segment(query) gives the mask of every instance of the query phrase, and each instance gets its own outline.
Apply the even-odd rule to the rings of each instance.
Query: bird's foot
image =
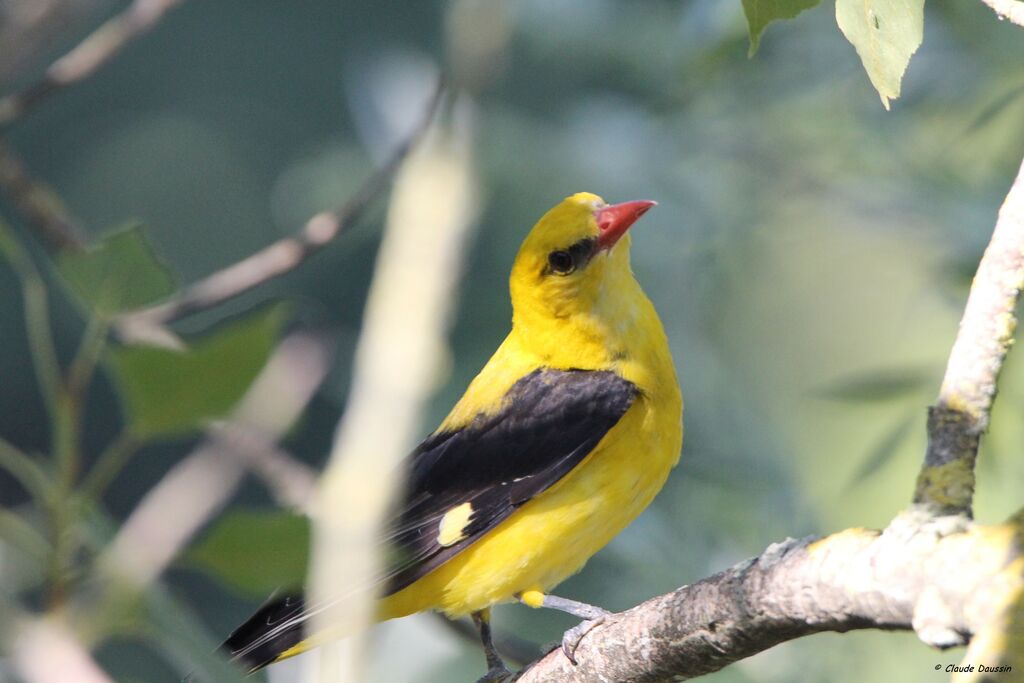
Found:
[[[610,613],[606,611],[602,610],[603,613],[582,622],[564,633],[561,644],[561,649],[566,658],[574,665],[578,664],[575,657],[576,651],[584,637],[592,630],[603,623],[605,619]]]
[[[485,675],[479,679],[476,683],[509,683],[514,680],[518,676],[502,664],[491,667]]]

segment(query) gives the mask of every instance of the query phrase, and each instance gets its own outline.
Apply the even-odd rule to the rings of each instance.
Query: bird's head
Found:
[[[629,260],[630,237],[627,232],[634,222],[656,203],[652,201],[632,201],[610,205],[596,194],[578,193],[565,199],[546,213],[530,232],[519,251],[513,266],[510,283],[515,325],[548,335],[553,325],[563,326],[567,323],[619,326],[619,318],[628,314],[629,300],[636,297],[639,291],[631,272]]]

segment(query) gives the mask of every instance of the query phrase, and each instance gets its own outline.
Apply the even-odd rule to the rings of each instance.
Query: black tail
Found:
[[[233,659],[239,662],[251,672],[257,671],[273,662],[282,654],[304,640],[304,620],[296,619],[303,614],[305,607],[304,600],[301,594],[274,596],[246,621],[232,632],[221,647]]]

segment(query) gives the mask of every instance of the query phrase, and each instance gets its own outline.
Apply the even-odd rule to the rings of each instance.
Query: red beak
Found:
[[[611,248],[641,216],[652,207],[657,205],[657,202],[646,200],[635,200],[607,206],[596,211],[595,215],[600,232],[597,242],[599,250],[606,250]]]

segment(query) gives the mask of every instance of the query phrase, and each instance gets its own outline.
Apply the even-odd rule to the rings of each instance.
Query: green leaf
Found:
[[[135,225],[106,236],[95,247],[85,251],[66,251],[61,253],[57,260],[58,271],[76,294],[96,313],[108,316],[147,305],[172,294],[175,290],[175,283],[172,275],[155,254],[145,237],[141,225]]]
[[[232,512],[221,518],[207,534],[182,559],[186,565],[207,572],[243,595],[262,598],[279,588],[293,588],[303,585],[306,576],[310,542],[310,523],[307,517],[281,511],[244,510]]]
[[[902,78],[911,57],[923,41],[924,0],[836,0],[836,17],[840,30],[855,48],[873,85],[879,94],[886,110],[890,109],[890,100],[899,98]]]
[[[761,36],[768,25],[774,21],[794,18],[803,11],[814,7],[820,4],[820,0],[742,0],[743,7],[748,25],[750,45],[748,55],[752,57],[756,52],[759,46]]]
[[[224,417],[242,397],[266,362],[278,337],[284,317],[283,307],[275,306],[227,326],[193,344],[185,351],[145,346],[123,347],[112,352],[110,360],[116,382],[130,418],[130,430],[142,438],[187,433],[214,419]]]

